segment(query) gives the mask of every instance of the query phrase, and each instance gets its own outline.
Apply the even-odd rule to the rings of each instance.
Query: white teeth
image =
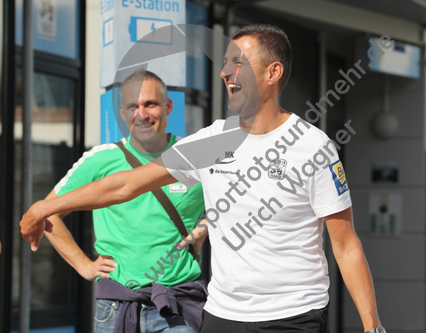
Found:
[[[231,84],[233,83],[229,84],[228,83],[228,88],[241,88],[241,86],[237,84]]]

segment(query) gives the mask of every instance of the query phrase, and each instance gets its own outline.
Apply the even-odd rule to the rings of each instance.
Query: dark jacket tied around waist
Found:
[[[202,312],[206,299],[206,283],[201,276],[193,282],[188,282],[166,288],[165,286],[154,283],[149,286],[134,290],[120,284],[110,279],[100,279],[97,284],[96,299],[120,300],[124,302],[119,313],[113,333],[140,333],[139,320],[140,303],[150,304],[154,304],[163,318],[172,318],[177,316],[181,316],[188,322],[195,332],[199,332],[202,319]]]

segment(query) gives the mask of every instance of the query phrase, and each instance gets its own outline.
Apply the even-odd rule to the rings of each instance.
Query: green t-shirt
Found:
[[[168,286],[195,280],[201,273],[199,265],[187,250],[179,250],[180,258],[175,257],[179,255],[172,246],[181,239],[178,230],[164,209],[151,192],[141,195],[128,202],[93,211],[93,219],[96,238],[95,247],[99,255],[112,256],[118,264],[114,272],[110,273],[110,278],[125,286],[129,280],[135,280],[142,286],[155,282]],[[62,195],[86,184],[118,172],[132,169],[126,160],[123,152],[114,144],[105,144],[95,147],[84,154],[73,166],[66,175],[54,188],[55,192],[58,196]],[[201,183],[190,189],[181,183],[177,183],[161,187],[177,209],[187,229],[192,230],[204,211],[204,201]],[[148,163],[162,153],[161,151],[156,157],[138,150],[130,143],[130,137],[122,140],[126,148],[144,164]],[[171,134],[168,148],[176,142],[176,136]],[[168,250],[174,258],[169,257]],[[172,265],[165,263],[174,261]],[[132,283],[134,287],[138,287],[136,283]],[[149,275],[151,279],[147,278],[145,274]]]

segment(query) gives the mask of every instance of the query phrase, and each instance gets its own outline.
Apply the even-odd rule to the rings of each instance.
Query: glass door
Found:
[[[72,165],[73,161],[73,139],[75,107],[76,103],[76,80],[71,78],[39,72],[35,71],[34,78],[33,116],[32,130],[33,152],[33,189],[32,198],[33,202],[44,199]],[[52,318],[62,317],[61,321],[55,325],[68,326],[73,322],[65,318],[71,317],[75,304],[74,292],[75,288],[75,274],[72,269],[59,255],[44,236],[38,251],[32,254],[31,281],[31,327],[46,326],[42,323],[49,313],[57,315]],[[16,81],[17,95],[16,102],[14,136],[15,140],[14,221],[14,233],[12,303],[13,312],[17,312],[19,307],[19,259],[20,236],[19,222],[22,214],[21,209],[21,198],[22,132],[22,69],[18,67]],[[65,332],[74,332],[74,327],[70,327]]]

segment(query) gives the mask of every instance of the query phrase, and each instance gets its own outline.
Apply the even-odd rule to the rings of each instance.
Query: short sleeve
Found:
[[[168,150],[162,154],[162,159],[165,166],[171,175],[190,188],[196,183],[201,181],[200,176],[200,170],[208,168],[216,164],[216,159],[220,156],[224,156],[226,151],[235,151],[241,144],[248,135],[238,127],[234,125],[239,123],[231,118],[228,125],[224,120],[216,120],[211,126],[201,129],[196,133],[189,136],[179,141]]]
[[[342,162],[340,160],[336,149],[331,140],[327,137],[318,151],[313,157],[313,159],[329,159],[330,163],[319,167],[314,174],[309,180],[309,198],[311,206],[317,217],[321,218],[344,210],[352,206],[349,188]]]
[[[198,170],[181,152],[178,147],[182,145],[183,148],[191,140],[191,136],[180,140],[174,145],[166,151],[161,155],[163,163],[170,174],[176,179],[187,186],[188,188],[192,188],[196,183],[200,182],[200,178]]]
[[[79,160],[73,164],[73,166],[61,180],[57,184],[54,188],[55,193],[59,196],[72,191],[78,188],[96,180],[102,177],[98,174],[100,173],[100,164],[98,160],[100,152],[103,157],[107,155],[102,153],[102,150],[114,149],[118,146],[110,144],[106,145],[98,146],[87,152],[85,152]]]

